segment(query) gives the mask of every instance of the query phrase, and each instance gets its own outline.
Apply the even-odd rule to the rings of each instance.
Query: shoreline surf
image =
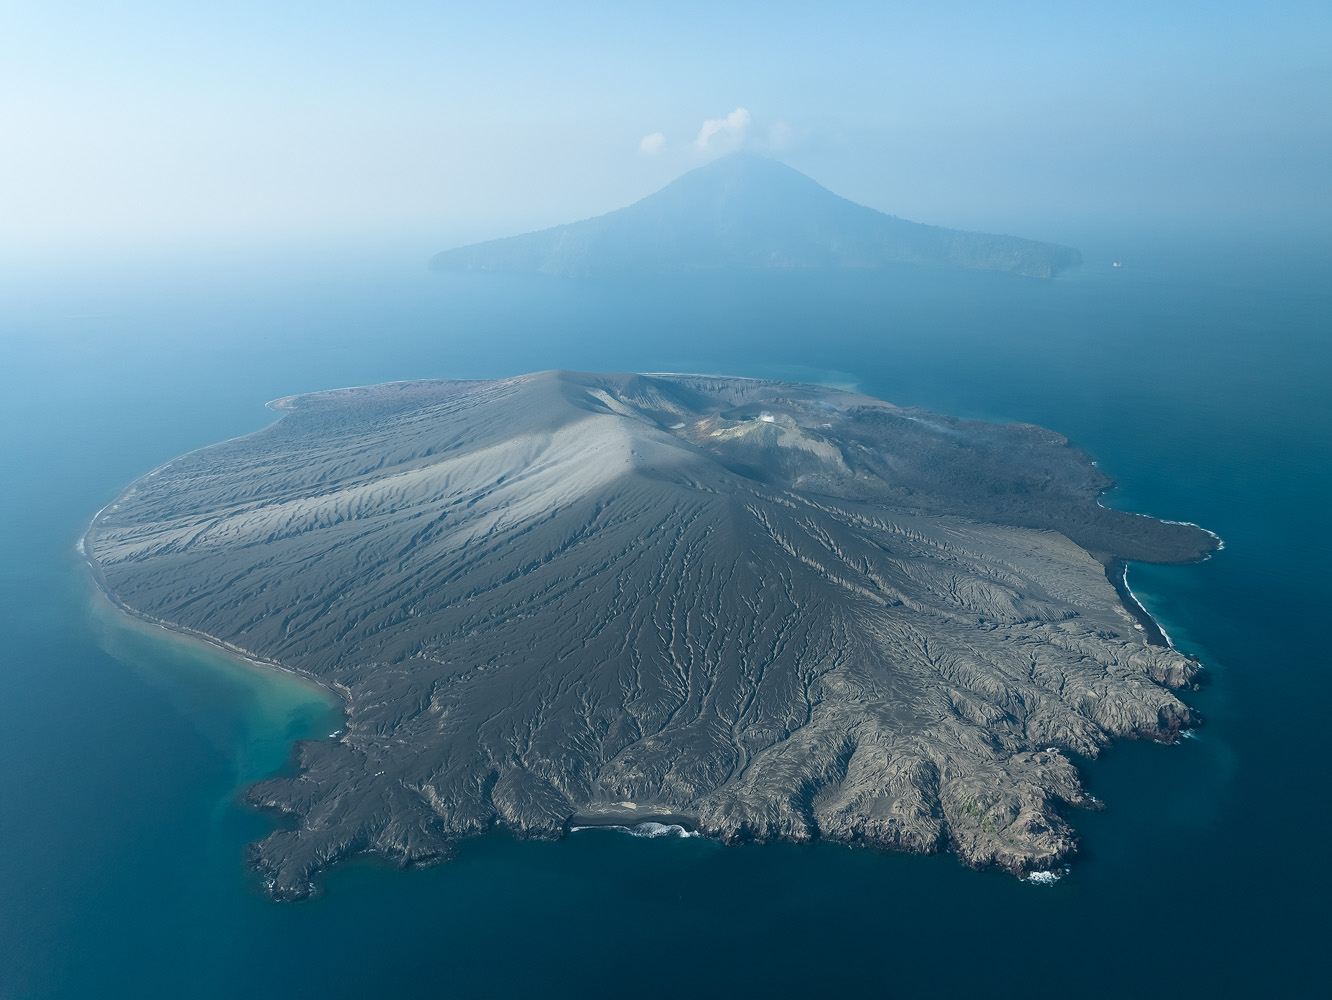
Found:
[[[1149,644],[1175,649],[1174,643],[1161,625],[1136,596],[1128,583],[1128,561],[1117,559],[1107,564],[1105,569],[1107,580],[1111,583],[1125,608],[1143,631]]]
[[[157,639],[166,638],[214,655],[239,670],[273,679],[276,675],[282,679],[296,682],[325,701],[330,711],[339,711],[345,729],[347,703],[345,694],[336,687],[303,672],[275,661],[264,659],[207,634],[153,618],[123,603],[104,584],[95,564],[85,556],[84,568],[86,581],[90,584],[89,595],[92,601],[101,603],[104,609],[121,616],[121,624],[141,628]]]

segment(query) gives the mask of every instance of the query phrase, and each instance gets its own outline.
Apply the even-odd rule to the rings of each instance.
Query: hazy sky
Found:
[[[839,193],[909,219],[1072,240],[1098,224],[1183,227],[1211,217],[1282,227],[1332,225],[1332,3],[845,4],[830,13],[807,4],[507,4],[284,2],[173,3],[0,0],[0,252],[14,253],[235,241],[406,239],[440,247],[598,214],[647,194],[686,169],[740,143],[769,150]]]

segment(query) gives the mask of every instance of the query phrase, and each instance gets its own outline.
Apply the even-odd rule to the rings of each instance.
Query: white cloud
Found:
[[[718,119],[709,119],[704,121],[695,141],[695,147],[699,150],[706,150],[713,141],[738,146],[750,124],[751,116],[747,109],[739,107],[724,118]]]
[[[779,119],[769,127],[768,142],[769,147],[775,150],[780,150],[788,147],[793,140],[792,128],[783,120]]]
[[[655,132],[645,136],[640,140],[639,147],[640,153],[651,156],[655,156],[662,152],[665,145],[666,138],[662,132]]]

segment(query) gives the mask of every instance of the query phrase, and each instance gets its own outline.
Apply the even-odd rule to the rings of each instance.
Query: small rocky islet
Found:
[[[1093,807],[1070,757],[1093,757],[1116,736],[1173,741],[1195,716],[1175,692],[1192,685],[1200,664],[1166,645],[1117,586],[1123,561],[1186,562],[1204,559],[1219,541],[1201,528],[1107,509],[1097,499],[1112,483],[1061,435],[1039,427],[958,420],[827,387],[728,377],[547,372],[493,381],[417,381],[314,393],[274,401],[283,418],[264,430],[177,458],[137,481],[93,520],[84,547],[100,585],[127,612],[315,679],[344,700],[343,732],[297,744],[298,769],[249,788],[248,801],[291,818],[251,851],[276,898],[308,896],[317,873],[353,853],[374,852],[406,865],[446,858],[460,839],[497,828],[555,838],[576,826],[670,822],[725,841],[821,839],[917,852],[954,851],[964,862],[1025,875],[1056,869],[1077,847],[1068,807]]]

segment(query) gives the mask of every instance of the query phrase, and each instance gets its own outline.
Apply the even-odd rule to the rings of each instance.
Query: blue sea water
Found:
[[[1326,505],[1332,473],[1332,301],[1325,253],[1284,247],[1168,246],[1140,237],[1115,269],[1104,254],[1055,281],[910,269],[886,274],[704,275],[614,283],[428,275],[415,258],[87,267],[0,286],[0,600],[5,626],[0,652],[0,997],[585,995],[591,992],[796,994],[852,989],[877,995],[1111,995],[1134,991],[1315,990],[1326,983],[1329,871],[1325,843],[1332,820],[1323,720],[1332,701],[1324,628],[1329,601]],[[415,377],[489,377],[547,368],[713,372],[822,381],[957,415],[1038,423],[1064,432],[1120,483],[1105,502],[1214,529],[1227,548],[1197,567],[1132,566],[1129,582],[1179,646],[1206,662],[1206,686],[1189,697],[1207,723],[1177,747],[1122,742],[1085,767],[1086,784],[1107,809],[1070,816],[1083,841],[1066,877],[1048,887],[963,868],[952,857],[901,857],[826,845],[722,847],[699,838],[638,838],[593,830],[550,844],[493,835],[468,842],[451,863],[403,873],[364,858],[327,875],[322,897],[300,904],[269,903],[243,863],[244,848],[274,822],[238,805],[243,785],[286,766],[291,740],[339,727],[333,708],[311,687],[123,619],[95,598],[74,546],[89,518],[130,480],[179,453],[264,426],[268,398],[327,387]]]

